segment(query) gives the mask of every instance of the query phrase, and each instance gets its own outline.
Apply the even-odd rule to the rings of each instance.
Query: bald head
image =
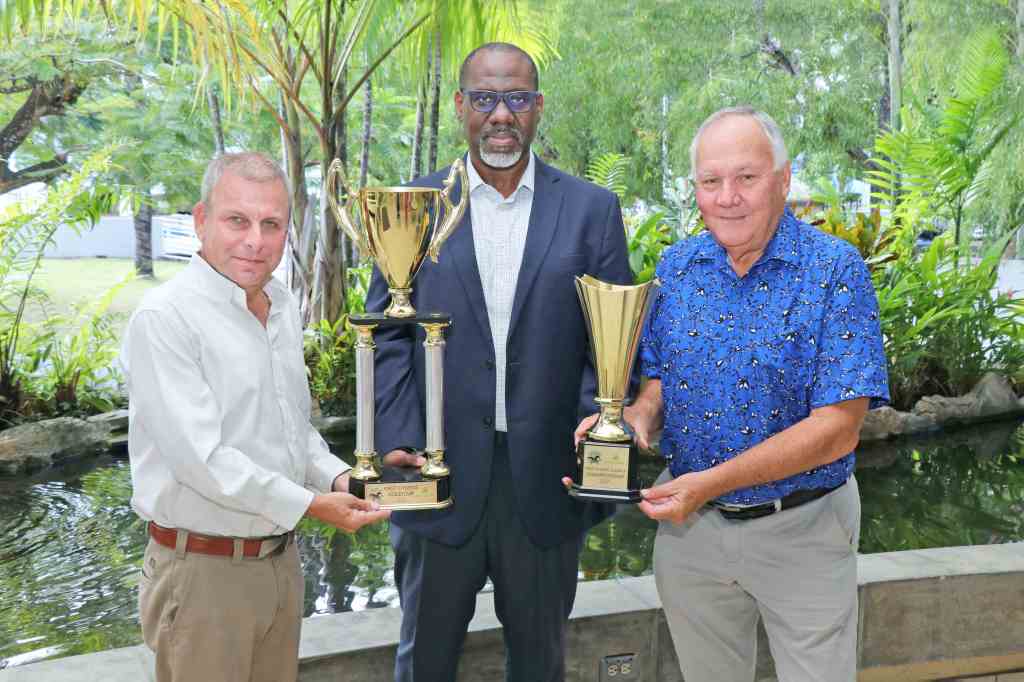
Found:
[[[789,160],[788,153],[781,131],[776,123],[768,114],[748,106],[739,106],[720,109],[708,117],[701,125],[694,136],[690,146],[691,177],[695,177],[698,157],[698,147],[702,138],[709,128],[728,118],[742,118],[750,120],[756,124],[770,147],[775,170],[781,169]]]
[[[461,65],[459,77],[459,88],[463,90],[466,86],[470,65],[481,52],[496,52],[513,53],[519,55],[528,63],[531,77],[533,90],[539,90],[539,73],[535,62],[531,56],[521,48],[511,43],[499,42],[494,42],[481,45],[468,54]]]

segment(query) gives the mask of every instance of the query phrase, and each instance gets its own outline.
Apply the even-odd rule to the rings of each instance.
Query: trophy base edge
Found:
[[[414,502],[379,502],[379,508],[383,510],[399,511],[432,510],[447,508],[453,504],[451,493],[450,478],[446,477],[436,478],[424,478],[418,472],[411,476],[404,475],[398,476],[387,476],[390,467],[386,467],[386,480],[379,479],[370,481],[352,479],[349,483],[349,493],[360,499],[367,499],[368,495],[374,495],[374,488],[379,488],[382,494],[386,494],[386,489],[402,487],[407,489],[412,486],[434,489],[428,499]]]
[[[633,490],[612,490],[596,488],[587,488],[574,483],[570,487],[568,491],[569,495],[577,499],[588,501],[603,502],[608,502],[622,504],[639,503],[643,499],[639,489]]]

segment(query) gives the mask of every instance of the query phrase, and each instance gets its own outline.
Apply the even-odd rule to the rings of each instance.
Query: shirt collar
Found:
[[[234,282],[213,268],[197,251],[192,256],[187,267],[188,272],[200,290],[216,299],[232,301],[246,308],[246,298],[245,291]],[[273,278],[262,288],[271,300],[271,316],[281,307],[273,305],[277,292],[277,281]]]
[[[799,247],[798,228],[799,222],[787,206],[780,219],[776,230],[756,264],[772,259],[778,260],[795,265],[799,265]],[[727,264],[725,248],[720,245],[708,234],[706,238],[693,256],[697,259],[718,261],[723,264]]]
[[[510,199],[515,197],[521,188],[525,187],[533,193],[535,185],[535,156],[532,151],[528,151],[529,157],[528,164],[514,192],[510,195]],[[470,193],[472,194],[479,187],[487,184],[480,176],[475,167],[471,159],[467,155],[467,170],[469,181]]]

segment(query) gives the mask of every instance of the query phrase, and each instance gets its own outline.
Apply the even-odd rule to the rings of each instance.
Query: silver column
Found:
[[[427,334],[424,344],[425,353],[426,385],[426,454],[428,461],[421,470],[425,476],[434,477],[447,476],[449,471],[443,460],[445,447],[444,434],[444,400],[443,395],[444,375],[443,368],[445,340],[443,335],[448,323],[422,323]]]

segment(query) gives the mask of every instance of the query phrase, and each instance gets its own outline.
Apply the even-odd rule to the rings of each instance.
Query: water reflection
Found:
[[[28,478],[0,480],[0,668],[43,659],[134,644],[141,640],[137,620],[137,569],[146,540],[144,528],[129,508],[130,472],[125,459],[106,457]],[[857,473],[863,502],[862,552],[1024,540],[1024,424],[1014,421],[861,448]],[[297,530],[306,583],[305,614],[328,613],[398,605],[386,525],[365,528],[353,536],[304,520]],[[622,506],[615,517],[593,529],[586,538],[580,564],[581,580],[650,574],[655,525],[632,507]],[[662,466],[657,462],[645,462],[643,477],[654,478]],[[338,443],[337,452],[351,452],[351,443]]]

